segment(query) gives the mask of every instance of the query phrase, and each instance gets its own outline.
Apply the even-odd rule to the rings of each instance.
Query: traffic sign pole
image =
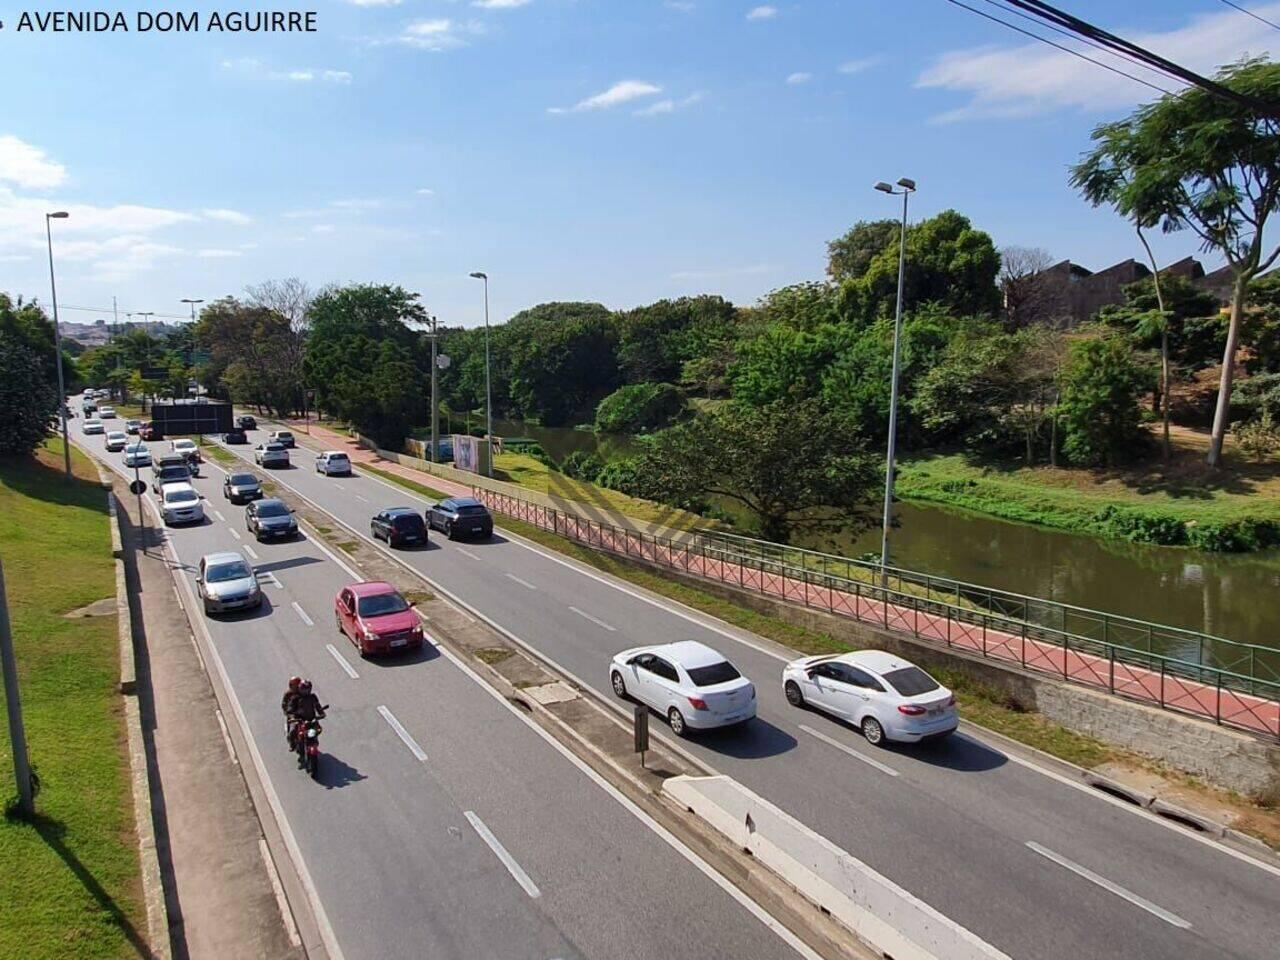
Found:
[[[10,740],[12,748],[15,778],[17,782],[19,809],[20,814],[28,820],[34,817],[34,798],[19,692],[16,663],[10,627],[2,562],[0,562],[0,661],[2,661]]]

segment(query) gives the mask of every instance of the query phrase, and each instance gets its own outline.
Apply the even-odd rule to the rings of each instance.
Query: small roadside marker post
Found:
[[[634,752],[640,753],[642,769],[645,767],[645,753],[649,747],[649,713],[648,708],[642,705],[636,705],[633,712],[634,724]]]

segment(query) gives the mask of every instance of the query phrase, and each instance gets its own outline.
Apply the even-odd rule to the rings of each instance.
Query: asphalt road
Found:
[[[397,556],[516,639],[617,704],[607,682],[610,656],[626,647],[692,637],[716,647],[757,683],[760,716],[744,730],[716,732],[684,742],[687,749],[720,772],[731,775],[1001,950],[1026,960],[1078,960],[1082,957],[1275,959],[1280,938],[1280,871],[1082,787],[1072,786],[973,737],[960,735],[936,746],[876,750],[839,721],[786,705],[780,683],[784,655],[743,633],[499,531],[489,543],[451,543],[434,533],[429,551],[396,551]],[[371,474],[332,479],[313,472],[311,451],[298,449],[289,470],[271,471],[271,478],[299,493],[367,539],[369,518],[387,505],[425,506],[426,501]],[[251,459],[251,446],[227,448]]]
[[[207,461],[195,485],[206,499],[205,523],[165,531],[184,578],[191,585],[200,555],[223,550],[242,550],[263,579],[266,601],[260,612],[203,619],[265,773],[322,904],[321,927],[329,926],[340,957],[355,958],[567,958],[796,957],[797,952],[746,905],[624,800],[453,660],[430,645],[420,656],[365,663],[334,627],[332,601],[340,587],[356,578],[343,562],[310,540],[258,545],[244,529],[244,511],[221,498],[222,470]],[[285,681],[292,674],[308,675],[331,710],[324,725],[321,781],[311,782],[285,747],[279,703]],[[74,438],[128,478],[121,454],[106,453],[101,435]],[[208,749],[225,749],[213,717],[194,718],[211,726]]]

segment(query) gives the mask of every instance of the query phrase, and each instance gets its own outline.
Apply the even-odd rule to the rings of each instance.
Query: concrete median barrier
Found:
[[[702,777],[677,776],[665,780],[663,789],[669,798],[693,812],[846,926],[867,945],[895,960],[1008,960],[1007,956],[729,777],[720,776]]]

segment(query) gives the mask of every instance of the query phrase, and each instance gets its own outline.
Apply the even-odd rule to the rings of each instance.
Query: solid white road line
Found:
[[[474,553],[462,547],[455,548],[458,552],[471,559],[476,560],[480,560],[480,558]]]
[[[219,522],[226,522],[225,517],[216,509],[212,511]]]
[[[229,531],[235,539],[240,540],[241,536],[239,532],[233,527],[229,527]]]
[[[1027,841],[1026,846],[1039,855],[1075,873],[1083,878],[1124,899],[1170,924],[1183,929],[1191,929],[1191,923],[1117,884],[1035,842]]]
[[[514,878],[531,898],[536,898],[540,896],[540,890],[519,864],[502,845],[478,816],[473,811],[464,811],[464,815],[484,842],[488,845]]]
[[[342,655],[333,644],[326,644],[326,648],[339,664],[344,671],[353,679],[358,679],[359,675],[346,659]]]
[[[297,614],[307,626],[314,626],[314,623],[297,601],[292,601],[291,605]]]
[[[860,752],[852,747],[837,740],[817,730],[802,724],[799,729],[890,776],[897,777],[899,772],[891,767]]]
[[[587,620],[608,631],[613,632],[617,632],[614,627],[574,606],[569,606],[568,609]]]
[[[523,579],[510,573],[506,573],[505,576],[510,579],[532,591],[538,590],[536,586]]]
[[[379,705],[377,710],[418,760],[425,763],[428,758],[425,752],[405,729],[385,705]]]
[[[245,552],[252,558],[255,560],[259,559],[258,554],[254,551],[252,547],[246,545],[244,548]]]

